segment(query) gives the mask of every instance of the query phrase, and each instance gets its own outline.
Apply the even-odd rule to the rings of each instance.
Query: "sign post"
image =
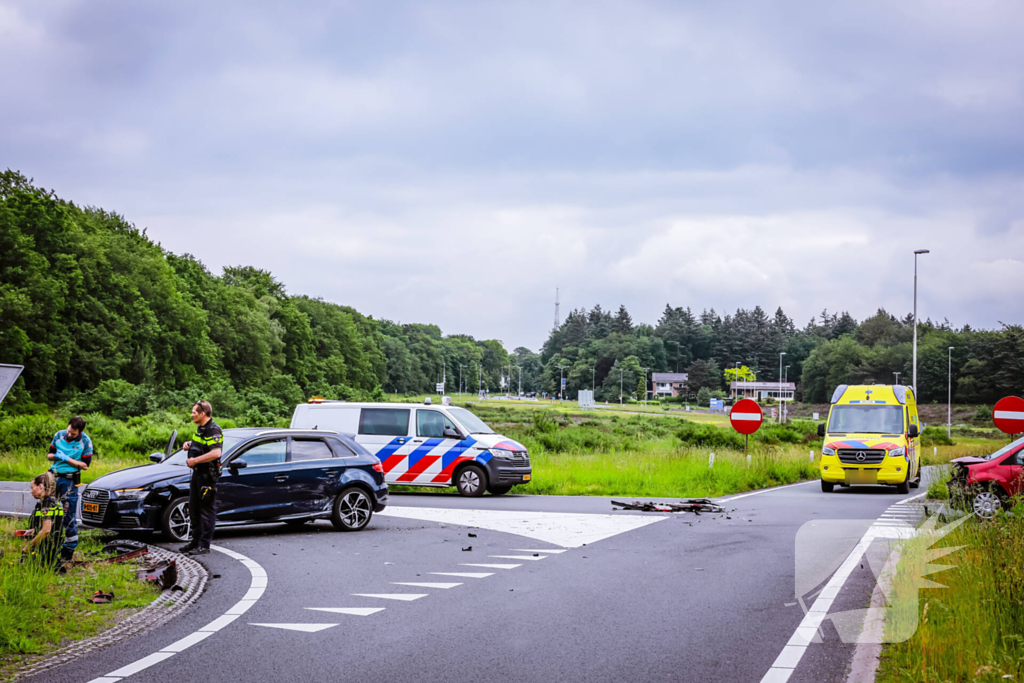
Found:
[[[1015,396],[1001,398],[995,405],[993,411],[993,420],[997,428],[1012,436],[1024,432],[1024,399]]]
[[[745,447],[749,452],[749,435],[755,433],[761,425],[763,420],[763,415],[760,406],[754,401],[750,399],[741,399],[732,408],[730,416],[730,421],[734,429],[739,433],[745,435]]]
[[[21,365],[0,364],[0,404],[2,402],[24,369]]]

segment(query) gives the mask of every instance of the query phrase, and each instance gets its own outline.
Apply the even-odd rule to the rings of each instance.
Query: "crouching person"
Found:
[[[77,526],[77,518],[79,499],[78,487],[81,483],[81,472],[89,468],[93,454],[93,448],[90,438],[84,433],[85,423],[83,418],[76,416],[71,418],[67,428],[56,433],[51,442],[48,458],[53,464],[50,469],[56,479],[56,497],[63,505],[64,540],[61,553],[63,561],[71,561],[78,541]]]
[[[55,496],[55,480],[52,472],[46,472],[33,479],[30,485],[32,495],[38,502],[35,507],[30,520],[30,528],[27,534],[28,540],[23,548],[23,554],[45,567],[52,569],[63,569],[63,563],[61,559],[64,533],[64,507]]]

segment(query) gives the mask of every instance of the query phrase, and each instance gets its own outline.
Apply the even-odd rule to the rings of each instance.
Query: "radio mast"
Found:
[[[559,290],[560,289],[556,288],[556,296],[554,314],[554,330],[558,330],[560,326],[559,307],[560,309],[559,298]]]

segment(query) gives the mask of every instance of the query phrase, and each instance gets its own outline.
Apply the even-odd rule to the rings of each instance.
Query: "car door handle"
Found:
[[[413,439],[412,442],[415,443],[419,443],[423,441],[423,439]]]
[[[338,474],[338,470],[326,470],[325,473],[328,476],[335,476]]]
[[[279,482],[283,482],[287,480],[288,480],[288,475],[283,474],[279,474],[275,476],[275,480]]]
[[[403,444],[405,443],[407,439],[405,438],[397,438],[396,440],[398,444]]]

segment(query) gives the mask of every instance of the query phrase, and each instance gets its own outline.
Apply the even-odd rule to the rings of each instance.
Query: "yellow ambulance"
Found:
[[[827,423],[818,424],[818,435],[824,438],[820,466],[822,492],[832,492],[835,486],[868,485],[895,485],[900,493],[908,493],[910,488],[918,488],[921,480],[920,426],[915,396],[911,387],[879,385],[839,385],[833,395]]]

